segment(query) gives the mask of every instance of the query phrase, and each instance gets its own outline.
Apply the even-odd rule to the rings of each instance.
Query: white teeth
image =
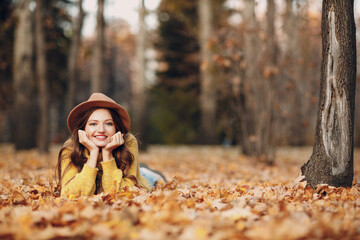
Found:
[[[97,136],[94,138],[98,139],[102,139],[100,140],[106,139],[106,136]]]

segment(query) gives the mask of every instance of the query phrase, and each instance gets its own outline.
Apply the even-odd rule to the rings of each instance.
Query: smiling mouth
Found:
[[[95,138],[96,140],[103,141],[107,139],[107,136],[95,136]]]

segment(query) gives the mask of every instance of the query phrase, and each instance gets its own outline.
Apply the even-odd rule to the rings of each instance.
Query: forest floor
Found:
[[[140,161],[155,169],[162,171],[168,180],[168,184],[159,186],[150,193],[142,189],[135,188],[119,193],[100,194],[92,197],[82,197],[70,200],[64,197],[58,197],[55,190],[56,184],[54,173],[59,146],[52,146],[49,156],[41,157],[35,150],[15,152],[12,145],[2,144],[0,148],[0,239],[178,239],[307,239],[360,239],[360,151],[356,149],[354,158],[355,170],[354,184],[352,188],[335,188],[324,185],[314,190],[306,186],[306,182],[296,182],[301,166],[310,158],[312,147],[292,148],[279,148],[276,153],[276,162],[274,166],[266,166],[240,154],[237,148],[194,146],[151,146],[148,152],[140,154]]]

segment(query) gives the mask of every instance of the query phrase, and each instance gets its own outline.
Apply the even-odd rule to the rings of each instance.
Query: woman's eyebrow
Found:
[[[89,119],[88,122],[95,121],[95,122],[99,122],[99,120],[93,119]],[[104,122],[107,121],[114,121],[111,119],[105,119]]]

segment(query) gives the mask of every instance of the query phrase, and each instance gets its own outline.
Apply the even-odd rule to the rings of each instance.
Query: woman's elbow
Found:
[[[90,196],[94,195],[95,189],[89,189],[67,188],[65,187],[61,192],[61,196],[65,196],[69,198],[69,199],[73,199],[82,196]]]

